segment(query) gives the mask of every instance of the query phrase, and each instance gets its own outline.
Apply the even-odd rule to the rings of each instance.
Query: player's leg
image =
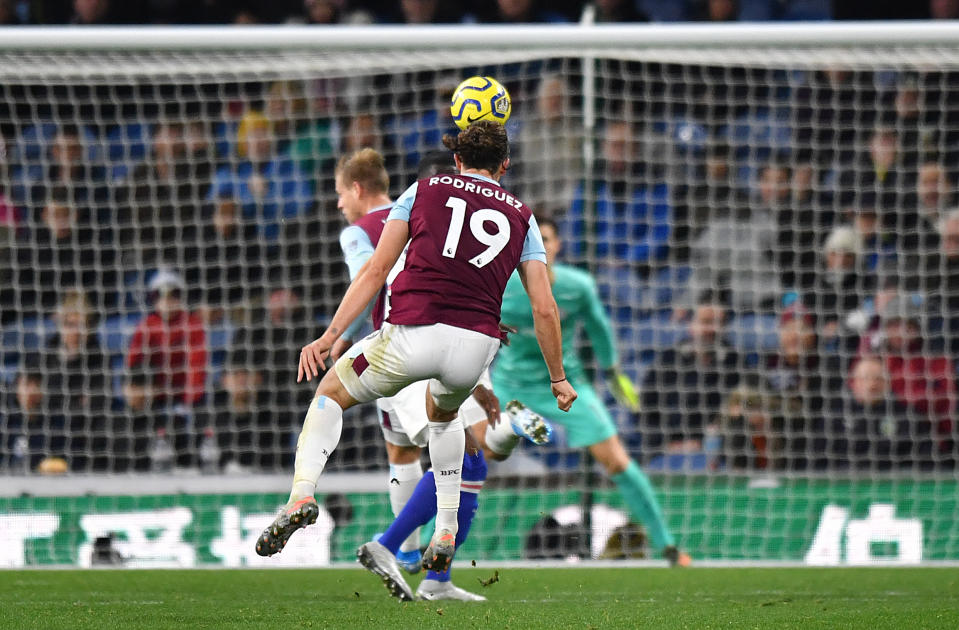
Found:
[[[541,445],[549,443],[552,439],[553,427],[547,420],[527,407],[517,400],[511,400],[506,406],[495,426],[491,427],[486,419],[481,420],[472,425],[478,440],[489,458],[498,461],[506,460],[518,444],[521,438],[525,438],[534,444]]]
[[[465,453],[463,423],[457,416],[457,411],[442,407],[435,399],[431,389],[440,384],[434,380],[427,386],[426,405],[429,420],[429,451],[434,478],[436,502],[436,517],[434,534],[422,560],[424,568],[442,570],[448,568],[455,552],[455,541],[457,533],[463,458]]]
[[[297,443],[292,490],[287,504],[271,525],[259,537],[256,544],[256,552],[262,556],[269,556],[281,551],[296,530],[316,522],[320,510],[314,496],[316,484],[328,460],[338,444],[342,430],[342,415],[344,410],[356,404],[357,400],[347,392],[335,371],[330,369],[323,377],[307,412]]]
[[[579,411],[572,417],[562,419],[568,423],[570,445],[575,447],[586,446],[619,490],[632,516],[646,527],[653,548],[674,565],[690,565],[689,555],[678,551],[675,541],[669,529],[652,485],[635,460],[628,455],[618,435],[613,419],[593,388],[577,384]]]
[[[396,370],[394,366],[404,366],[403,356],[392,342],[392,330],[385,327],[381,330],[363,339],[347,351],[322,378],[309,408],[298,439],[294,467],[294,479],[289,501],[274,521],[257,539],[256,550],[259,555],[269,556],[281,551],[295,531],[315,522],[319,511],[314,495],[317,482],[328,460],[338,444],[342,430],[342,414],[344,410],[360,402],[366,402],[393,395],[418,378]],[[367,356],[376,357],[375,361],[369,361]]]
[[[428,443],[427,420],[423,403],[426,382],[418,382],[405,388],[395,396],[376,401],[389,464],[389,473],[386,480],[393,516],[398,516],[412,495],[423,474],[420,458],[423,446]],[[402,568],[411,573],[417,573],[421,568],[421,556],[419,548],[419,529],[415,529],[402,543],[397,558]]]
[[[401,598],[402,588],[394,584],[397,580],[391,568],[392,562],[378,550],[383,549],[395,555],[402,541],[415,529],[429,522],[436,514],[436,497],[433,471],[427,471],[417,485],[413,495],[391,525],[376,541],[363,545],[358,552],[359,561],[371,571],[382,577],[390,593]],[[458,529],[454,540],[457,548],[463,543],[468,535],[478,504],[478,494],[485,480],[487,470],[482,451],[466,454],[463,461],[463,479],[458,517]],[[430,570],[416,595],[424,599],[455,599],[469,601],[479,601],[484,599],[452,584],[449,570],[439,572]]]
[[[652,546],[674,565],[686,566],[690,563],[688,556],[677,549],[674,539],[668,528],[652,484],[637,464],[626,452],[619,437],[615,435],[603,441],[588,447],[593,456],[604,468],[608,476],[617,486],[633,516],[646,526]]]
[[[496,386],[501,388],[507,395],[519,397],[534,411],[548,416],[553,421],[563,426],[566,431],[569,446],[576,448],[588,448],[620,491],[632,516],[647,527],[653,547],[674,565],[689,565],[689,556],[676,549],[675,542],[667,526],[659,503],[651,484],[636,462],[629,457],[621,443],[613,419],[593,388],[584,383],[576,383],[575,387],[579,396],[574,406],[566,413],[555,413],[555,400],[541,393],[515,388],[496,382]]]
[[[388,488],[391,506],[394,516],[398,515],[409,500],[423,475],[423,471],[420,462],[420,448],[416,446],[403,446],[386,442],[386,446],[389,464]],[[401,545],[398,556],[401,562],[407,570],[415,573],[420,569],[421,556],[419,549],[419,530],[415,529]]]
[[[486,478],[487,468],[482,449],[475,448],[473,453],[468,452],[464,458],[463,477],[458,515],[458,528],[455,541],[456,549],[460,548],[467,538],[477,510],[479,493]],[[485,597],[472,593],[453,584],[451,580],[451,568],[449,567],[444,571],[429,570],[416,591],[416,599],[437,600],[484,601]]]
[[[464,423],[457,416],[458,409],[471,395],[482,375],[488,368],[499,347],[499,340],[476,332],[441,324],[421,328],[418,343],[435,350],[428,362],[438,367],[438,377],[430,380],[426,400],[427,414],[430,420],[430,455],[436,485],[437,509],[435,531],[423,558],[423,565],[425,569],[444,570],[449,566],[455,551],[455,540],[458,524],[457,514],[460,497],[461,472],[464,449]]]
[[[495,395],[488,370],[486,370],[470,397],[460,407],[459,414],[465,425],[471,429],[472,433],[488,459],[499,461],[507,459],[523,437],[538,445],[548,443],[552,437],[552,426],[543,418],[518,401],[512,400],[502,407],[500,399]],[[496,424],[491,426],[489,421],[490,413],[494,414],[499,410]]]

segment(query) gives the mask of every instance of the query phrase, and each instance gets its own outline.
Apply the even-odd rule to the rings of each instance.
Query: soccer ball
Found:
[[[491,77],[475,76],[467,79],[458,85],[451,98],[451,112],[454,122],[460,129],[464,129],[472,123],[482,120],[492,120],[505,124],[509,118],[511,111],[511,100],[508,92],[500,83]]]

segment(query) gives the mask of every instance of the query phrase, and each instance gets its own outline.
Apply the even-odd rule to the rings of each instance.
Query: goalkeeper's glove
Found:
[[[620,405],[624,406],[634,413],[640,411],[640,401],[638,393],[635,386],[631,380],[627,375],[617,368],[611,368],[606,371],[606,379],[608,388]]]

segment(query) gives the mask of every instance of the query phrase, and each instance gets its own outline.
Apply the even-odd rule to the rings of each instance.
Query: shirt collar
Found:
[[[460,175],[479,179],[488,182],[497,186],[501,187],[499,183],[495,180],[489,177],[478,174],[470,173],[463,173]]]

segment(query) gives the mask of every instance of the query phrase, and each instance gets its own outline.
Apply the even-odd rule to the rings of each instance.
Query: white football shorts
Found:
[[[379,418],[385,441],[400,446],[411,446],[426,447],[429,441],[428,420],[425,401],[428,381],[419,381],[406,387],[392,397],[376,400]],[[471,394],[459,408],[458,416],[466,426],[471,426],[482,420],[487,420],[487,414]],[[483,372],[478,383],[493,389],[488,369]]]
[[[473,389],[492,361],[500,345],[500,340],[478,332],[443,324],[416,326],[396,326],[387,322],[377,331],[358,342],[335,363],[335,370],[347,392],[357,401],[364,402],[395,396],[406,387],[419,381],[428,381],[430,393],[436,405],[443,410],[458,409],[470,396]],[[425,417],[425,393],[421,391],[419,399]],[[416,398],[415,392],[409,394],[411,408]]]

